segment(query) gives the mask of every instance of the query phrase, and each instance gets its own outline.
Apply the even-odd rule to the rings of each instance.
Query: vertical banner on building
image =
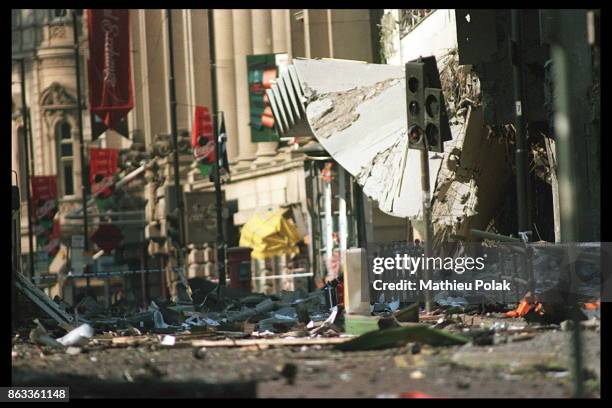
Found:
[[[58,211],[57,198],[57,187],[56,176],[30,176],[31,188],[31,205],[34,210],[32,216],[32,222],[36,239],[38,250],[47,253],[50,260],[58,253],[60,246],[60,223],[54,218]]]
[[[216,155],[214,135],[211,115],[208,108],[196,105],[194,115],[194,122],[192,130],[192,144],[194,156],[197,162],[200,173],[204,176],[208,175],[211,171],[215,163]]]
[[[99,117],[107,128],[116,129],[120,121],[133,107],[133,93],[130,66],[130,42],[129,9],[88,9],[86,12],[87,18],[89,46],[88,75],[90,111]]]
[[[97,148],[90,148],[90,182],[92,194],[95,199],[97,204],[100,209],[106,208],[110,202],[110,199],[114,190],[114,177],[118,168],[118,160],[119,152],[117,149]]]

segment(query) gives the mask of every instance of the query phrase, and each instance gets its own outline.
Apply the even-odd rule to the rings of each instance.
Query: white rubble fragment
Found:
[[[65,335],[57,340],[60,344],[67,347],[70,346],[80,346],[88,344],[89,340],[94,336],[94,329],[89,324],[85,323]]]
[[[161,345],[168,346],[174,346],[176,342],[176,338],[175,337],[170,335],[167,335],[162,338]]]

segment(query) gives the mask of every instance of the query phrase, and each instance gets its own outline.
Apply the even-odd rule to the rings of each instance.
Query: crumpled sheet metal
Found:
[[[303,117],[294,125],[311,130],[300,136],[314,136],[330,155],[358,181],[366,195],[377,201],[380,209],[389,215],[414,219],[421,217],[422,199],[420,176],[420,151],[407,149],[407,129],[405,76],[403,67],[342,60],[314,59],[294,59],[292,66],[267,94],[275,107],[274,118],[289,117],[288,112],[281,116],[280,109],[291,110],[294,118]],[[429,153],[430,183],[433,191],[442,160],[442,155]],[[284,92],[293,91],[293,98],[300,102],[295,104],[290,98],[279,100],[276,95],[281,95],[274,87],[284,86]],[[283,126],[280,133],[285,136],[296,136]]]

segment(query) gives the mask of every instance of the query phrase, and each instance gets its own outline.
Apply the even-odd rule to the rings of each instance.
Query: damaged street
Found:
[[[280,298],[240,294],[230,290],[227,295],[240,300],[242,311],[215,313],[193,312],[184,306],[152,304],[149,310],[123,319],[113,319],[89,297],[82,301],[79,315],[89,320],[68,333],[49,318],[36,319],[32,331],[22,330],[13,337],[12,358],[14,384],[69,384],[73,397],[267,397],[271,398],[294,397],[313,398],[332,397],[407,398],[430,397],[536,397],[540,396],[567,397],[571,394],[570,359],[567,353],[571,321],[558,324],[531,323],[516,313],[528,314],[527,302],[516,310],[494,312],[467,311],[460,298],[445,299],[431,315],[419,312],[416,303],[400,310],[397,303],[374,304],[375,315],[352,322],[345,319],[338,305],[327,311],[322,290],[312,294],[284,292]],[[584,309],[584,365],[588,396],[598,397],[600,382],[600,326],[598,305],[586,305]],[[365,335],[347,334],[347,330]]]
[[[438,398],[605,398],[609,390],[601,360],[601,343],[608,344],[601,304],[612,301],[612,245],[605,238],[602,223],[600,9],[255,9],[13,9],[11,16],[11,252],[10,365],[0,395],[1,401],[66,402],[72,399],[159,398],[335,398],[415,399]]]

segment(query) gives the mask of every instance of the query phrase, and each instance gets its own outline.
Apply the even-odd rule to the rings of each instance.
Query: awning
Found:
[[[290,209],[277,209],[272,211],[264,211],[255,213],[243,227],[241,231],[240,246],[245,247],[249,247],[253,249],[251,256],[256,259],[263,259],[287,254],[294,255],[299,253],[299,249],[296,244],[300,241],[300,236],[297,228],[293,222],[283,216]]]
[[[399,217],[420,218],[422,205],[420,175],[420,152],[407,148],[407,129],[405,75],[403,67],[342,60],[296,58],[267,93],[270,100],[278,130],[282,137],[314,136],[330,155],[358,181],[366,195],[377,201],[380,209],[390,215]],[[429,153],[430,183],[433,190],[442,161],[442,155]],[[453,135],[461,130],[451,127]]]

